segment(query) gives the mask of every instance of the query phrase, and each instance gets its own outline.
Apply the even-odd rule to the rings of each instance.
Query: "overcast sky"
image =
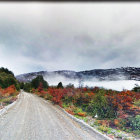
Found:
[[[37,2],[33,3],[19,3],[15,2],[11,3],[4,3],[0,2],[0,66],[6,67],[13,71],[16,74],[45,70],[51,71],[54,70],[76,70],[74,71],[88,70],[98,68],[113,68],[125,66],[132,66],[139,67],[140,61],[140,3],[76,3],[41,3]]]

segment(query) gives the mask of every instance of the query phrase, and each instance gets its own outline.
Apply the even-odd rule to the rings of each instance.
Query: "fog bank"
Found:
[[[140,85],[140,81],[131,80],[127,80],[111,81],[100,81],[96,79],[92,79],[94,80],[89,80],[91,81],[88,80],[80,82],[82,83],[82,86],[95,87],[95,86],[102,87],[107,89],[111,89],[121,91],[125,89],[128,90],[130,90],[135,87],[135,83],[136,84]],[[79,80],[73,80],[68,78],[62,77],[64,76],[60,76],[56,75],[58,76],[48,76],[44,77],[45,79],[49,84],[50,85],[56,85],[60,82],[62,82],[64,86],[68,85],[69,83],[74,84],[75,87],[79,87]]]
[[[119,81],[103,81],[93,82],[95,81],[89,82],[84,82],[84,85],[86,85],[90,87],[94,86],[103,87],[108,89],[119,90],[117,91],[122,91],[123,89],[130,90],[135,87],[135,83],[136,84],[140,85],[140,81],[130,80],[121,80]]]

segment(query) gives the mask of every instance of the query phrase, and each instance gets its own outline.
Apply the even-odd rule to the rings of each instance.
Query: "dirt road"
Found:
[[[93,135],[84,130],[75,122],[64,113],[58,108],[50,103],[43,100],[43,99],[36,96],[32,94],[24,92],[23,91],[20,95],[18,100],[16,104],[7,111],[7,113],[3,114],[0,118],[0,140],[95,140]]]

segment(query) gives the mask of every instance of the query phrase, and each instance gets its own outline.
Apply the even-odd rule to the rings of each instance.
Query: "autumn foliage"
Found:
[[[95,95],[99,95],[96,97],[99,98],[100,96],[98,92],[100,91],[100,89],[96,87],[94,89],[90,90],[86,88],[81,89],[77,88],[49,88],[46,90],[43,89],[42,83],[40,83],[39,88],[38,86],[37,90],[33,89],[33,92],[47,99],[48,96],[50,98],[53,103],[62,106],[63,102],[64,102],[67,104],[71,103],[77,106],[87,106],[93,101],[91,100],[95,100]],[[126,91],[118,92],[110,90],[103,90],[104,94],[102,95],[104,98],[105,99],[100,101],[96,100],[96,104],[98,104],[98,102],[106,102],[106,105],[110,106],[115,111],[117,116],[115,117],[120,117],[125,118],[128,116],[127,114],[135,110],[135,107],[133,105],[134,100],[136,100],[140,99],[140,94],[132,91]],[[12,86],[5,90],[9,90],[9,92],[7,93],[11,94],[15,90],[13,86]]]
[[[15,85],[12,85],[4,89],[0,87],[0,108],[1,110],[4,106],[9,104],[13,102],[17,99],[17,97],[16,95],[20,94],[19,93],[16,89]]]
[[[124,123],[127,127],[131,127],[131,123],[127,120],[130,118],[137,117],[135,116],[140,114],[140,107],[134,105],[134,101],[136,101],[140,100],[140,93],[132,91],[127,91],[129,90],[118,92],[120,91],[107,90],[96,87],[92,89],[86,88],[65,88],[49,87],[48,89],[44,89],[41,83],[40,83],[38,88],[36,89],[32,89],[32,92],[48,100],[51,100],[53,103],[65,108],[65,109],[69,114],[73,115],[77,115],[80,117],[85,117],[88,115],[94,116],[97,115],[100,119],[99,123],[103,126],[108,127],[113,125],[113,127],[124,127]],[[113,118],[113,121],[109,120]]]
[[[12,85],[4,89],[0,88],[0,93],[1,91],[2,96],[9,96],[13,95],[17,93],[16,89],[14,85]]]
[[[86,115],[86,113],[84,112],[78,112],[77,114],[80,116],[85,117]]]
[[[98,120],[98,124],[106,128],[107,127],[111,127],[119,129],[129,128],[135,130],[136,130],[140,127],[137,122],[138,122],[139,117],[138,116],[140,113],[140,107],[135,105],[134,102],[136,102],[136,105],[140,103],[135,101],[139,101],[140,99],[140,93],[132,91],[126,90],[120,92],[118,91],[108,90],[96,87],[94,88],[80,88],[68,87],[62,88],[54,87],[50,87],[47,89],[43,88],[42,83],[40,83],[37,89],[32,89],[32,92],[48,100],[52,101],[52,103],[64,108],[69,114],[77,116],[81,118],[87,117],[90,116],[95,117],[100,120]]]

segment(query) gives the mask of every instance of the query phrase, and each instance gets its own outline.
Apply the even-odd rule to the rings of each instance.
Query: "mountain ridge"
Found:
[[[97,79],[101,81],[104,80],[135,80],[140,81],[140,67],[122,67],[120,68],[101,69],[97,69],[81,71],[77,72],[72,70],[67,70],[49,71],[43,71],[27,73],[21,74],[16,76],[17,80],[19,80],[21,82],[28,82],[35,78],[37,75],[41,75],[45,77],[46,77],[50,78],[48,77],[63,76],[64,78],[71,79],[75,80],[73,79],[79,80],[81,79],[87,81],[85,80]]]

